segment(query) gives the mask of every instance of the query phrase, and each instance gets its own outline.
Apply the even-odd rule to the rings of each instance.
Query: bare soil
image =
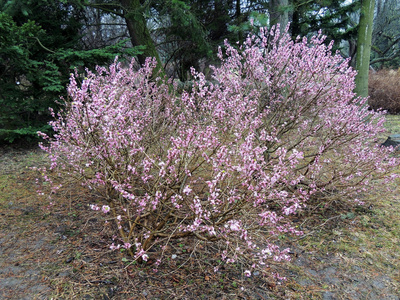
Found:
[[[292,262],[288,264],[270,264],[268,273],[277,272],[288,280],[278,281],[264,274],[254,274],[249,278],[243,277],[242,265],[222,265],[216,274],[212,268],[219,262],[213,246],[192,241],[173,241],[167,250],[165,263],[154,273],[154,260],[144,264],[132,264],[123,252],[109,250],[113,235],[112,228],[105,225],[103,217],[90,210],[88,205],[94,202],[93,195],[75,185],[66,186],[57,196],[56,204],[50,207],[46,199],[37,195],[35,179],[39,175],[29,167],[47,164],[45,154],[38,149],[18,150],[4,147],[0,152],[0,299],[372,299],[400,299],[400,198],[399,193],[370,195],[366,205],[348,210],[338,209],[318,210],[299,221],[299,227],[305,232],[305,236],[299,238],[280,236],[279,244],[292,249]],[[392,184],[397,191],[397,181]]]

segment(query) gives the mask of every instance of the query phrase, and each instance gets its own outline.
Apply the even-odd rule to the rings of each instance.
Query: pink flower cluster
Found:
[[[367,100],[356,98],[353,92],[355,73],[341,56],[331,54],[331,46],[324,45],[322,36],[292,41],[289,35],[262,29],[260,36],[250,35],[239,49],[226,43],[224,52],[220,49],[221,66],[213,68],[213,78],[207,81],[204,74],[192,70],[194,82],[191,92],[176,93],[171,82],[151,78],[156,61],[149,59],[142,68],[136,72],[133,63],[126,69],[117,61],[108,68],[99,67],[95,73],[88,71],[85,79],[79,84],[77,74],[73,75],[68,89],[69,97],[64,109],[51,124],[56,133],[48,146],[42,146],[50,155],[52,161],[51,170],[68,177],[76,178],[80,183],[101,193],[106,204],[101,209],[104,213],[114,210],[121,236],[121,245],[111,247],[133,249],[135,255],[146,260],[148,248],[161,246],[174,237],[194,236],[202,240],[215,241],[222,245],[221,256],[227,262],[233,262],[244,256],[251,260],[252,268],[265,266],[269,260],[289,260],[288,251],[269,243],[268,236],[282,234],[302,234],[289,221],[288,217],[303,209],[312,195],[317,195],[324,204],[334,197],[357,202],[360,195],[374,188],[374,179],[391,180],[390,172],[399,162],[390,156],[392,148],[381,148],[376,141],[378,135],[384,131],[382,113],[369,111],[362,105]],[[93,205],[92,209],[99,210],[101,206]],[[250,276],[252,271],[246,269],[246,276]],[[129,224],[129,228],[123,228],[122,223]]]

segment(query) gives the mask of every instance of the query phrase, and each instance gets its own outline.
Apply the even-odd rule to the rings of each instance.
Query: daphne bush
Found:
[[[108,68],[99,67],[95,73],[87,72],[86,78],[78,85],[78,75],[72,75],[68,90],[69,96],[64,109],[51,124],[57,134],[41,147],[50,154],[52,163],[49,169],[43,171],[45,179],[52,183],[52,176],[71,177],[103,197],[90,207],[113,218],[119,231],[119,240],[111,245],[112,249],[125,248],[135,258],[147,260],[150,254],[157,255],[157,265],[163,260],[163,247],[172,239],[190,237],[219,244],[221,258],[228,263],[243,259],[253,268],[263,267],[271,260],[289,259],[288,249],[281,249],[270,241],[271,236],[282,234],[301,234],[290,221],[290,216],[304,209],[311,197],[327,207],[334,201],[361,202],[360,196],[375,188],[376,179],[391,180],[391,170],[399,163],[389,156],[393,149],[380,147],[375,138],[384,131],[382,114],[368,110],[362,104],[365,100],[356,98],[353,92],[355,72],[348,67],[348,62],[338,55],[331,54],[331,46],[323,45],[324,36],[292,41],[288,35],[262,29],[259,35],[249,35],[240,48],[225,44],[226,51],[219,50],[220,66],[213,68],[213,79],[207,82],[202,73],[192,70],[194,84],[191,91],[179,94],[174,92],[173,84],[159,79],[151,80],[156,61],[150,59],[138,72],[132,66],[123,68],[117,61]],[[59,187],[53,183],[53,192]]]

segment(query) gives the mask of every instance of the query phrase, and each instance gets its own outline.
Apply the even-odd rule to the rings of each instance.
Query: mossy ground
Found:
[[[28,167],[39,166],[47,163],[45,154],[37,149],[26,150],[2,149],[0,153],[0,299],[239,299],[399,299],[400,291],[400,196],[399,181],[391,182],[391,193],[383,189],[365,197],[366,205],[346,210],[342,208],[318,211],[301,220],[298,225],[306,234],[300,238],[279,236],[279,243],[292,249],[292,262],[288,264],[270,264],[269,271],[287,277],[287,281],[275,281],[268,277],[256,274],[249,278],[244,277],[241,264],[222,266],[216,274],[213,269],[219,258],[212,246],[192,241],[174,241],[166,251],[166,261],[155,273],[153,261],[144,264],[132,264],[123,252],[110,251],[108,247],[112,240],[113,231],[104,223],[105,219],[89,209],[89,204],[95,202],[95,197],[76,185],[68,185],[57,194],[56,204],[49,208],[47,199],[37,196],[35,178],[39,175]],[[390,133],[400,133],[400,116],[388,116],[387,126]]]
[[[386,117],[386,121],[385,126],[387,130],[388,130],[390,134],[400,134],[400,116],[396,115],[387,115]]]

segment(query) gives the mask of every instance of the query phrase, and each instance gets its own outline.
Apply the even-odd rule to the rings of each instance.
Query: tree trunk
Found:
[[[368,79],[370,60],[371,45],[373,26],[373,21],[375,0],[362,0],[361,7],[361,12],[358,33],[357,48],[356,65],[356,69],[358,73],[355,79],[356,85],[355,91],[358,96],[367,97],[368,95]]]
[[[357,41],[354,39],[350,39],[348,40],[349,46],[349,53],[350,61],[349,65],[353,68],[355,69],[356,67],[356,57],[357,45]]]
[[[142,66],[145,62],[146,57],[155,57],[157,60],[157,67],[155,71],[159,70],[162,66],[160,58],[157,52],[153,41],[150,35],[144,15],[144,9],[142,5],[139,0],[120,0],[122,6],[124,10],[124,14],[123,15],[126,21],[127,26],[128,30],[131,40],[133,46],[137,46],[142,45],[146,47],[142,55],[138,55],[138,61]]]
[[[281,32],[284,31],[289,21],[289,16],[287,8],[289,3],[288,4],[288,0],[270,0],[269,6],[270,24],[271,27],[279,23],[280,24]]]

